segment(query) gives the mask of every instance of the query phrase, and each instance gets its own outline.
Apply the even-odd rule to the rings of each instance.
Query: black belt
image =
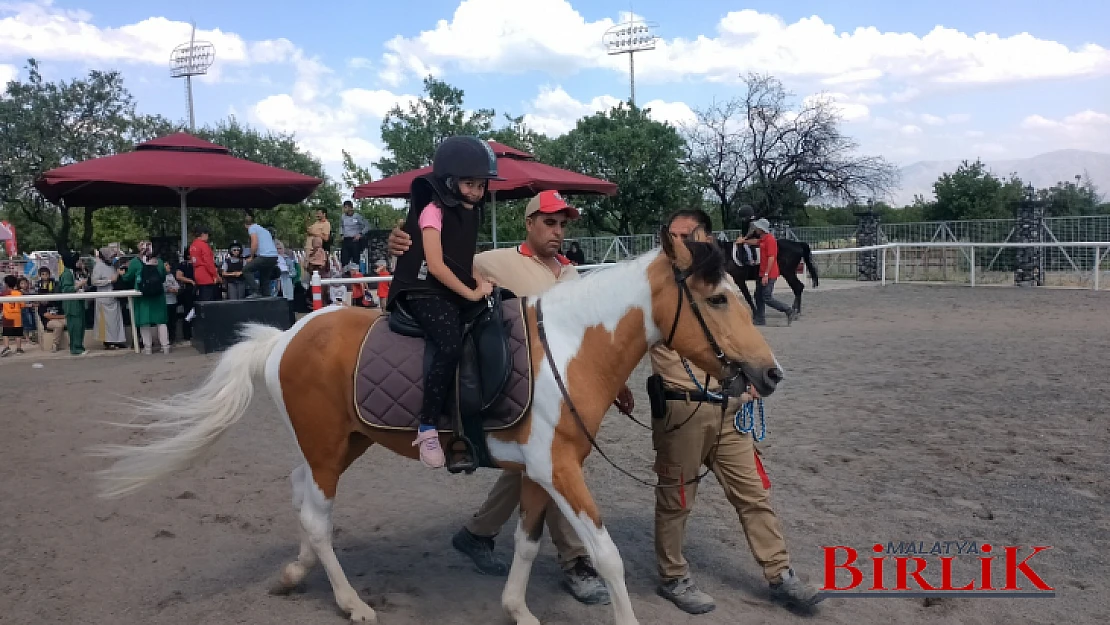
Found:
[[[725,402],[719,397],[713,397],[697,391],[689,392],[684,391],[664,390],[664,398],[669,401],[679,401],[695,403],[700,403],[721,404]]]

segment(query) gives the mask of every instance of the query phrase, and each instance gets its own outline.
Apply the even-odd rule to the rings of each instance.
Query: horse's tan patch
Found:
[[[353,372],[362,338],[379,313],[373,310],[350,308],[319,316],[304,326],[288,344],[279,367],[282,396],[298,443],[319,487],[329,499],[334,497],[339,476],[369,445],[364,441],[352,439],[352,435],[363,433],[353,412]]]
[[[591,436],[596,436],[605,415],[631,372],[647,349],[645,319],[644,311],[637,307],[627,312],[612,332],[600,325],[586,328],[580,349],[567,365],[565,384],[583,424]],[[581,465],[592,448],[578,421],[571,412],[564,399],[552,446],[552,463],[553,485],[566,499],[576,514],[585,513],[597,527],[601,527],[600,512],[584,481]]]

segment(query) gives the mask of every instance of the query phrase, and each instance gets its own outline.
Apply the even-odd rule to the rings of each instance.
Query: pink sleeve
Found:
[[[442,211],[438,206],[433,203],[429,203],[422,211],[418,221],[418,224],[421,230],[425,228],[432,228],[436,230],[442,231]]]

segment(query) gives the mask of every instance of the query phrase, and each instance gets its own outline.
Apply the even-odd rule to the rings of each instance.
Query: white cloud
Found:
[[[906,136],[915,136],[920,135],[924,132],[919,126],[913,125],[904,125],[899,129],[900,133]]]
[[[19,76],[19,72],[18,68],[12,65],[4,64],[0,64],[0,94],[5,93],[9,82],[15,80]]]
[[[0,58],[21,60],[32,56],[40,60],[91,63],[104,62],[167,66],[173,49],[178,45],[188,42],[192,31],[191,24],[162,17],[150,17],[135,23],[116,27],[101,27],[94,24],[92,14],[78,10],[69,10],[54,6],[51,0],[38,0],[33,2],[13,3],[0,3]],[[247,42],[240,35],[216,29],[198,28],[195,40],[210,42],[215,48],[217,61],[202,80],[212,82],[220,80],[223,66],[242,66],[303,61],[303,53],[286,39]]]
[[[353,57],[347,61],[347,67],[354,70],[369,69],[373,67],[373,63],[370,59],[363,57]]]
[[[744,10],[727,13],[716,26],[716,36],[660,39],[655,50],[637,55],[637,80],[678,81],[694,76],[713,81],[735,81],[746,71],[767,72],[783,78],[808,77],[850,92],[880,81],[902,82],[892,100],[914,99],[924,88],[960,84],[984,84],[1110,73],[1110,49],[1091,44],[1073,48],[1025,33],[1006,37],[989,33],[969,34],[938,25],[926,34],[886,32],[865,25],[843,32],[814,15],[788,24],[775,15]],[[601,44],[602,33],[614,23],[610,18],[588,21],[565,0],[463,0],[450,20],[439,20],[432,29],[411,38],[397,36],[388,42],[381,77],[396,82],[407,74],[442,73],[447,67],[469,72],[502,73],[541,71],[562,75],[597,67],[627,72],[625,59],[606,55]]]
[[[572,97],[561,87],[544,86],[530,105],[532,111],[524,115],[524,123],[533,130],[551,136],[563,135],[573,129],[578,119],[614,107],[622,101],[618,98],[608,95],[596,96],[588,102],[581,102]]]
[[[945,123],[945,119],[941,117],[927,113],[920,115],[920,120],[929,125],[935,125],[933,126],[942,125]]]
[[[803,104],[807,106],[811,105],[816,101],[823,98],[829,101],[844,121],[850,122],[866,120],[870,118],[870,107],[861,99],[849,94],[835,92],[811,95],[803,99]],[[874,101],[870,97],[865,100]]]
[[[1021,124],[1022,128],[1033,130],[1050,130],[1071,133],[1080,133],[1095,130],[1110,131],[1110,114],[1090,110],[1086,110],[1057,120],[1049,119],[1040,115],[1031,115],[1025,118]]]
[[[587,102],[578,101],[561,87],[543,86],[536,98],[529,105],[530,111],[524,115],[524,122],[526,126],[535,131],[551,136],[559,136],[572,130],[579,119],[603,111],[607,111],[623,101],[619,98],[609,95],[596,96]],[[671,102],[658,99],[642,104],[643,108],[650,109],[649,116],[656,121],[669,123],[675,126],[693,121],[695,117],[693,110],[684,102]]]

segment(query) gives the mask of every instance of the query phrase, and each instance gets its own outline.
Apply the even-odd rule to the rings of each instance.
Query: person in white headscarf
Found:
[[[120,300],[116,298],[101,298],[96,300],[94,320],[94,339],[104,344],[105,349],[112,350],[127,346],[127,334],[123,319]],[[115,250],[109,247],[99,249],[90,279],[92,285],[97,292],[112,291],[119,272],[112,264],[116,254]]]

